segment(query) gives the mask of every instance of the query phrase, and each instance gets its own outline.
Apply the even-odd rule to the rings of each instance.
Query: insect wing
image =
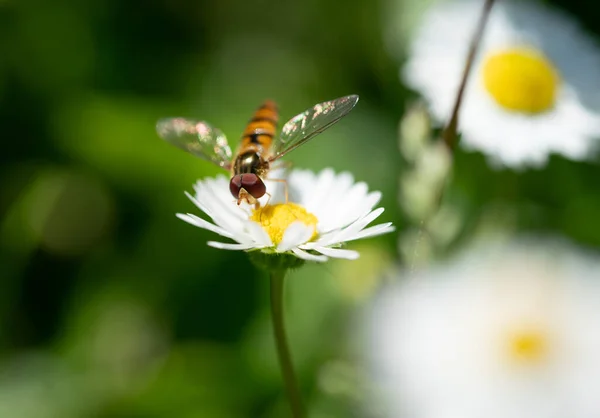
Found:
[[[189,120],[182,118],[168,118],[159,120],[156,127],[158,135],[168,142],[196,156],[212,162],[221,167],[228,168],[232,157],[232,152],[225,136],[220,130],[213,127],[206,122]]]
[[[292,118],[283,126],[281,134],[278,139],[273,145],[273,155],[268,161],[273,161],[281,157],[314,137],[338,121],[350,112],[359,100],[359,95],[351,95],[318,104],[302,113]]]

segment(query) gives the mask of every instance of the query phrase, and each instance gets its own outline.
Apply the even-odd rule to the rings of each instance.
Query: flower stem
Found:
[[[286,270],[272,270],[270,274],[270,294],[272,317],[272,322],[275,341],[279,362],[285,387],[292,412],[293,418],[303,418],[305,415],[300,393],[292,364],[290,352],[287,340],[284,322],[284,308],[283,304],[284,290],[284,281]]]
[[[466,84],[470,74],[474,60],[486,26],[489,15],[495,0],[485,0],[481,14],[476,28],[471,40],[465,65],[450,119],[442,132],[442,138],[450,150],[454,151],[457,140],[458,118]]]

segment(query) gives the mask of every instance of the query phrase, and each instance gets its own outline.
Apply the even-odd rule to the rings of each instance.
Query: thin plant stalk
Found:
[[[442,133],[442,139],[452,152],[455,148],[457,140],[458,118],[466,84],[473,66],[474,58],[480,45],[484,30],[487,24],[488,18],[495,0],[486,0],[475,31],[471,40],[467,57],[461,80],[453,108],[450,118]]]
[[[283,302],[284,296],[284,281],[287,270],[277,270],[270,273],[270,292],[271,310],[273,330],[278,358],[285,388],[292,412],[293,418],[305,418],[305,413],[298,385],[293,366],[286,333],[284,319],[284,306]]]

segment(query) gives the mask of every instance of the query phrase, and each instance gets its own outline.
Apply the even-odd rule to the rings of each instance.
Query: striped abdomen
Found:
[[[266,101],[262,106],[258,108],[249,122],[244,131],[240,145],[240,150],[251,149],[256,149],[260,152],[268,152],[276,133],[278,118],[279,118],[277,105],[272,101]]]

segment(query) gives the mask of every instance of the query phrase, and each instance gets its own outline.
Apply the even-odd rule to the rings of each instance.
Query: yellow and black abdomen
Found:
[[[279,115],[277,105],[272,101],[266,101],[262,106],[258,108],[249,122],[244,131],[241,143],[240,152],[246,149],[259,148],[262,153],[267,153],[270,148],[276,133]]]

